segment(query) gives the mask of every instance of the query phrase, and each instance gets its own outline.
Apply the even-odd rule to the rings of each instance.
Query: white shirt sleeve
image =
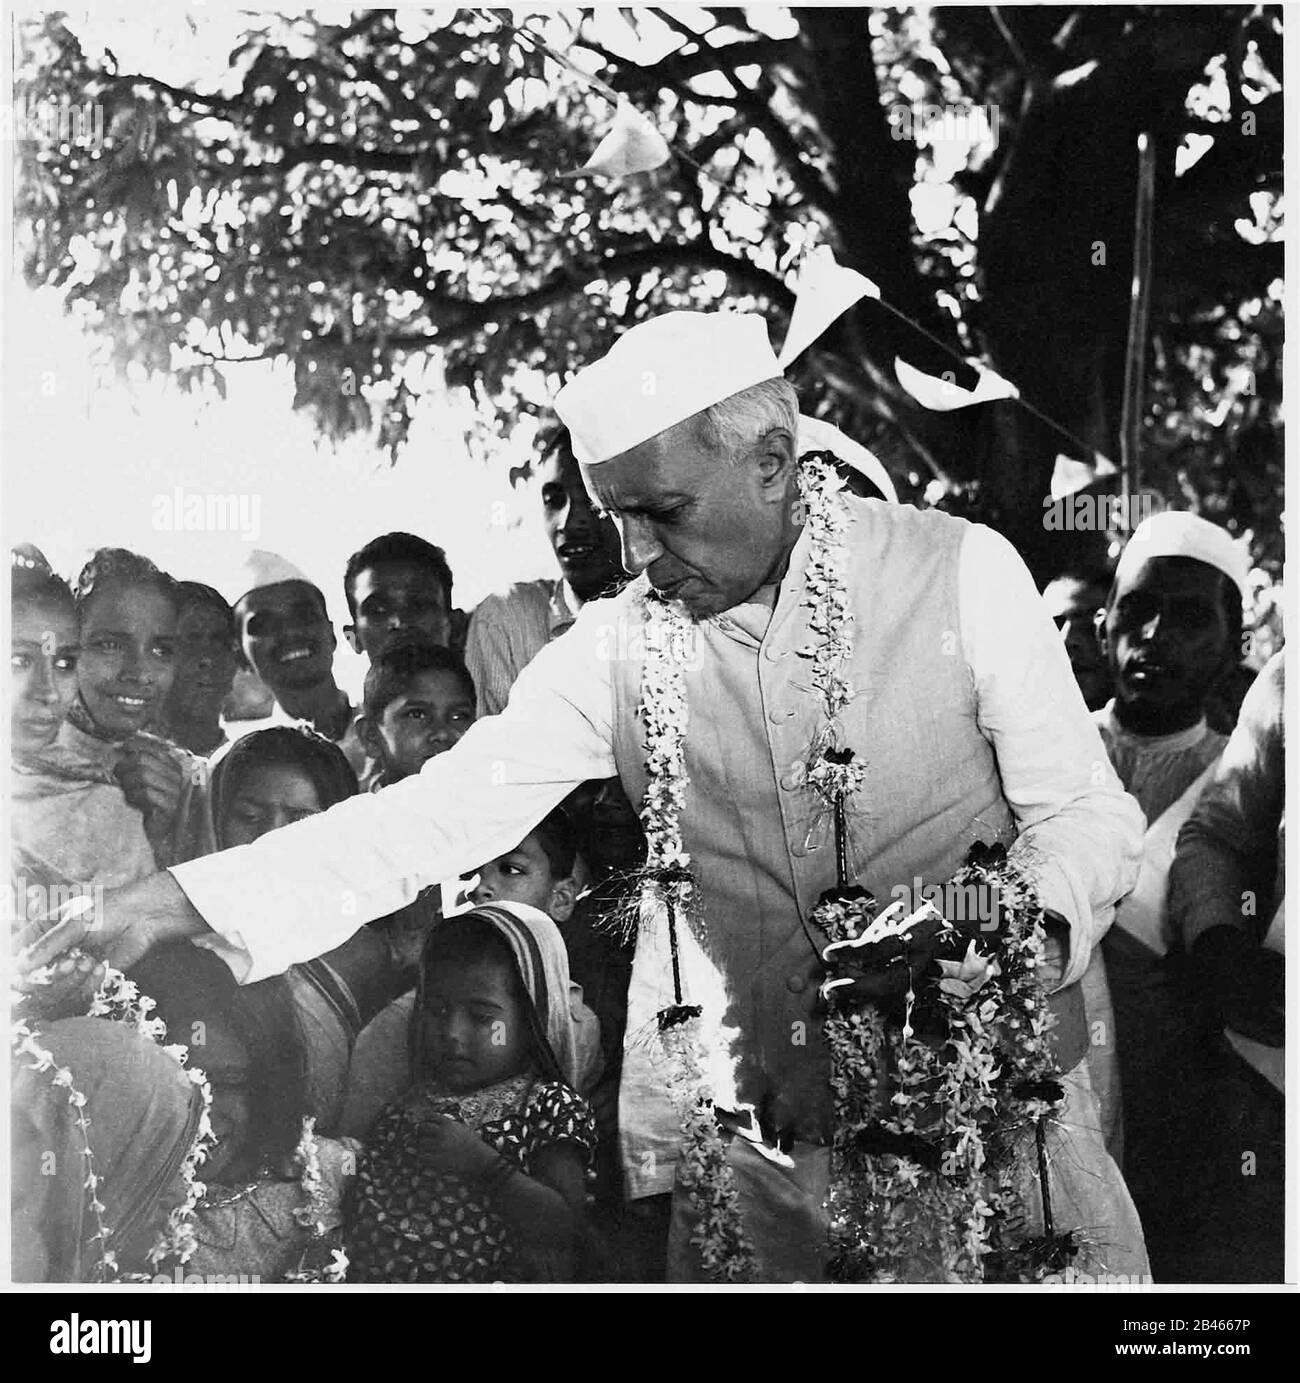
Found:
[[[428,762],[418,775],[375,793],[353,798],[320,815],[276,831],[252,844],[176,867],[172,875],[216,935],[196,940],[221,954],[243,983],[259,980],[339,946],[361,925],[410,903],[422,888],[475,868],[514,847],[576,784],[616,773],[612,747],[612,695],[607,626],[621,615],[618,600],[593,602],[572,629],[542,651],[519,676],[504,713],[476,722],[454,748]]]
[[[1071,944],[1062,986],[1081,978],[1093,949],[1113,921],[1115,905],[1133,888],[1139,870],[1145,821],[1137,802],[1122,789],[1073,676],[1065,648],[1021,558],[1007,540],[987,527],[973,524],[964,539],[960,559],[959,601],[963,652],[975,683],[979,727],[995,748],[1004,795],[1021,831],[1011,854],[1034,876],[1044,906],[1064,916],[1070,927]]]

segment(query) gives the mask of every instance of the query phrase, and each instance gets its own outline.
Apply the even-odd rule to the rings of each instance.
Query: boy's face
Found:
[[[292,765],[268,763],[246,770],[236,793],[227,806],[221,823],[222,837],[226,848],[252,843],[264,834],[321,812],[323,808],[315,784],[303,770]]]
[[[1117,695],[1123,702],[1166,711],[1200,709],[1214,684],[1235,658],[1237,650],[1229,645],[1230,626],[1224,604],[1226,582],[1218,570],[1191,558],[1161,557],[1148,560],[1118,584],[1104,622],[1104,640]]]
[[[387,779],[392,782],[419,772],[425,762],[455,745],[475,719],[475,701],[462,679],[455,672],[430,670],[415,675],[405,691],[388,703],[378,717],[363,717],[359,732],[369,752],[380,761]]]
[[[427,987],[422,1015],[424,1048],[436,1079],[444,1088],[455,1093],[468,1092],[502,1081],[523,1071],[528,1063],[529,1039],[511,979],[502,962],[489,959],[475,963],[460,963],[438,969]]]
[[[1075,677],[1089,710],[1096,710],[1105,705],[1111,694],[1110,670],[1095,629],[1096,614],[1104,607],[1108,593],[1106,587],[1074,577],[1062,577],[1050,582],[1042,595],[1061,634]]]
[[[257,589],[242,598],[235,609],[240,646],[249,665],[272,691],[309,689],[331,678],[336,638],[319,591],[309,583],[292,580]]]
[[[563,574],[576,594],[584,601],[595,598],[620,583],[625,577],[621,563],[618,530],[610,520],[598,518],[583,482],[580,470],[568,447],[564,446],[552,452],[543,465],[540,475],[544,522],[548,536]]]
[[[438,647],[450,646],[451,616],[446,591],[440,578],[425,565],[404,561],[385,561],[359,571],[353,582],[352,599],[355,623],[344,630],[352,649],[373,659],[399,634],[410,631],[420,632]]]
[[[80,626],[70,601],[38,600],[16,602],[12,608],[11,635],[11,744],[13,753],[34,753],[53,743],[76,695]]]
[[[549,915],[557,922],[565,922],[572,913],[575,901],[573,877],[556,878],[542,845],[534,834],[529,834],[519,846],[485,865],[477,871],[478,882],[468,896],[474,906],[495,902],[515,902],[529,905]]]
[[[173,682],[176,666],[176,609],[172,599],[163,592],[146,585],[112,584],[96,590],[82,606],[82,652],[78,665],[78,688],[94,723],[108,734],[122,739],[144,729],[156,715]]]
[[[238,659],[228,624],[217,609],[193,603],[180,614],[177,626],[178,655],[174,682],[168,699],[170,708],[174,708],[187,718],[216,718],[233,685]]]

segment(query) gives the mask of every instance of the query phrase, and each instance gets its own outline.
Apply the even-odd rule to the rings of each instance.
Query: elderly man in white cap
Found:
[[[262,721],[238,722],[238,733],[246,733],[272,725],[304,722],[340,746],[359,776],[367,758],[356,729],[357,710],[335,680],[332,661],[338,644],[322,591],[288,560],[269,551],[255,550],[244,564],[234,607],[236,634],[244,660],[276,697],[272,716]]]
[[[1116,696],[1093,715],[1120,780],[1139,803],[1148,820],[1141,873],[1133,894],[1122,904],[1103,948],[1118,1049],[1118,1083],[1097,1068],[1114,1051],[1109,1032],[1092,1048],[1094,1087],[1104,1094],[1102,1113],[1112,1149],[1118,1153],[1121,1141],[1112,1126],[1122,1101],[1124,1170],[1142,1217],[1158,1276],[1181,1278],[1177,1260],[1167,1260],[1187,1228],[1187,1196],[1203,1192],[1203,1179],[1196,1175],[1198,1130],[1188,1124],[1192,1055],[1189,1026],[1166,954],[1171,947],[1165,896],[1179,828],[1188,820],[1228,740],[1206,723],[1206,700],[1241,660],[1242,603],[1250,597],[1246,551],[1222,528],[1192,513],[1169,511],[1147,518],[1134,532],[1121,557],[1104,610],[1098,614],[1098,638],[1109,665]],[[1090,992],[1090,1018],[1105,1020]]]
[[[720,312],[665,314],[635,328],[563,389],[556,400],[595,503],[617,523],[631,583],[615,598],[588,602],[572,628],[522,671],[503,714],[480,721],[416,777],[235,852],[189,865],[106,906],[101,945],[126,956],[164,935],[191,935],[222,953],[243,980],[255,980],[339,944],[357,925],[407,904],[421,888],[507,850],[579,781],[619,774],[632,802],[642,804],[649,779],[642,705],[648,626],[662,608],[684,623],[680,840],[698,880],[711,964],[687,932],[680,958],[700,1003],[720,994],[736,1041],[735,1093],[801,1146],[825,1145],[829,1124],[828,1068],[818,1006],[822,945],[806,928],[810,911],[838,874],[823,803],[806,779],[812,748],[828,727],[805,648],[818,640],[811,607],[834,559],[846,585],[844,609],[832,620],[845,660],[838,733],[866,765],[865,783],[845,816],[856,880],[882,899],[917,880],[945,883],[976,843],[1006,843],[1032,874],[1050,915],[1050,979],[1070,1102],[1061,1122],[1071,1145],[1053,1166],[1077,1185],[1056,1198],[1060,1229],[1070,1201],[1113,1272],[1145,1272],[1141,1232],[1119,1175],[1102,1148],[1088,1086],[1079,980],[1136,873],[1142,816],[1115,778],[1028,573],[1010,545],[992,531],[942,514],[846,497],[847,527],[832,554],[798,492],[801,417],[758,316]],[[626,1194],[639,1199],[673,1191],[678,1122],[643,1032],[672,990],[662,936],[641,931],[634,964],[620,1105]],[[29,954],[35,961],[74,937],[71,921]],[[795,1255],[771,1275],[809,1277],[820,1269]]]

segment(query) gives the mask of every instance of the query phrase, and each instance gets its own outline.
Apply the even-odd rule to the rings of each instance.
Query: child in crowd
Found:
[[[352,649],[372,660],[397,636],[406,633],[422,634],[430,643],[443,647],[452,646],[456,612],[452,609],[452,575],[443,550],[411,533],[392,532],[374,539],[349,558],[344,577],[344,592],[353,623],[343,629]]]
[[[31,634],[49,646],[54,663],[42,678],[59,688],[41,690],[41,711],[24,697],[15,707],[20,732],[14,739],[12,870],[30,883],[49,888],[116,888],[211,849],[212,837],[203,791],[204,769],[200,760],[145,729],[171,682],[174,656],[175,583],[146,559],[118,549],[98,551],[79,577],[76,597],[70,597],[45,566],[20,571],[14,585],[15,634],[25,633],[26,643],[14,649],[24,663],[32,655]],[[66,696],[73,657],[77,685],[70,702]]]
[[[11,752],[16,759],[45,750],[53,744],[76,696],[80,633],[72,589],[50,569],[42,555],[27,547],[11,552],[11,667],[10,700]]]
[[[278,555],[260,550],[251,553],[239,584],[243,589],[234,606],[237,634],[243,659],[275,697],[274,721],[281,725],[305,722],[322,735],[339,745],[357,775],[363,771],[365,756],[356,731],[356,709],[334,679],[333,662],[337,640],[322,591],[294,566]]]
[[[585,1232],[585,1178],[595,1139],[590,1113],[576,1092],[578,1047],[570,1010],[567,954],[555,924],[531,908],[492,904],[439,923],[426,944],[411,1035],[416,1084],[384,1112],[373,1128],[345,1209],[345,1243],[353,1282],[573,1281]]]
[[[358,727],[362,741],[377,767],[370,788],[376,790],[418,772],[426,761],[456,744],[475,719],[475,695],[472,681],[461,657],[415,633],[391,640],[374,658],[364,683],[363,715]]]
[[[381,923],[361,927],[346,943],[325,955],[290,968],[284,977],[302,1029],[308,1055],[306,1078],[311,1110],[322,1132],[331,1132],[337,1123],[348,1066],[355,1041],[365,1025],[411,982],[412,967],[407,957],[396,954]],[[218,848],[250,844],[270,832],[332,807],[357,793],[356,777],[339,747],[304,727],[272,727],[246,735],[214,757],[211,773],[211,801]]]
[[[195,582],[181,582],[178,588],[177,655],[174,679],[154,726],[188,752],[207,758],[229,740],[221,722],[222,708],[231,692],[239,662],[233,610],[214,588]]]
[[[572,829],[563,810],[556,808],[516,848],[481,868],[468,900],[476,906],[509,902],[538,910],[562,926],[572,914],[576,897],[575,872],[576,853]],[[406,1089],[414,1077],[407,1034],[417,1002],[414,989],[387,1006],[363,1032],[357,1042],[349,1072],[340,1130],[363,1138],[381,1110]],[[581,988],[571,982],[570,1019],[577,1033],[579,1054],[576,1089],[586,1094],[603,1069],[599,1021],[584,1001]]]
[[[196,1250],[184,1268],[190,1274],[238,1274],[273,1282],[330,1254],[314,1234],[316,1220],[324,1233],[339,1229],[344,1185],[355,1169],[359,1145],[322,1136],[315,1139],[320,1185],[312,1205],[293,1160],[305,1116],[313,1113],[311,1034],[294,999],[290,977],[280,976],[240,987],[224,962],[211,952],[184,942],[157,948],[132,968],[131,977],[157,1004],[156,1014],[168,1025],[168,1040],[188,1045],[188,1064],[205,1072],[211,1092],[210,1122],[216,1140],[198,1174],[206,1189],[195,1215]]]

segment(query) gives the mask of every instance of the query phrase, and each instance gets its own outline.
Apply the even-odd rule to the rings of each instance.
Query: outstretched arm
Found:
[[[423,887],[466,871],[515,847],[527,832],[579,782],[613,775],[610,668],[602,629],[620,618],[623,597],[591,603],[571,630],[540,653],[521,675],[504,713],[475,724],[455,748],[429,761],[420,774],[377,793],[351,799],[324,813],[267,835],[251,845],[196,860],[106,899],[100,931],[81,935],[91,948],[115,947],[135,958],[162,937],[189,936],[219,952],[242,982],[257,981],[343,944],[361,925],[411,903]],[[47,959],[54,943],[77,944],[71,929],[53,933],[37,954]]]

